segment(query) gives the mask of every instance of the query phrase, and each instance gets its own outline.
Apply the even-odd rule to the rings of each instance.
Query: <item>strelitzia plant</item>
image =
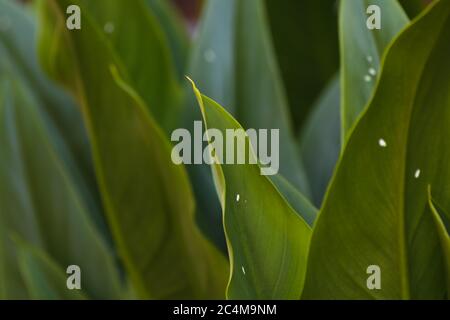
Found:
[[[450,291],[449,178],[446,139],[450,124],[449,69],[450,1],[437,0],[425,9],[421,2],[408,2],[408,12],[418,16],[411,21],[397,0],[341,0],[339,4],[339,32],[321,32],[324,38],[305,43],[308,31],[292,29],[292,39],[284,41],[280,30],[291,28],[293,21],[314,26],[336,23],[329,1],[305,1],[306,7],[318,21],[297,18],[294,1],[265,2],[261,0],[206,0],[197,33],[191,41],[176,10],[165,0],[42,0],[30,12],[7,0],[0,1],[0,298],[84,299],[447,299]],[[260,175],[260,164],[181,165],[173,163],[171,133],[178,128],[193,130],[193,121],[201,121],[207,129],[278,129],[280,133],[280,172],[275,176]],[[383,12],[381,29],[371,30],[366,27],[368,5],[377,5]],[[79,6],[82,16],[81,29],[69,30],[66,24],[68,6]],[[70,288],[70,271],[81,269],[81,288]],[[247,136],[251,157],[257,157]],[[295,56],[299,52],[310,58],[304,61]],[[301,78],[303,68],[312,78]],[[339,71],[336,51],[340,45]],[[39,24],[32,17],[37,12]]]

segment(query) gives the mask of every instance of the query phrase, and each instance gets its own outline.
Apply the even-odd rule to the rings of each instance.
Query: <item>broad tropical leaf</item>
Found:
[[[224,219],[224,224],[232,268],[230,281],[228,286],[227,297],[231,299],[299,299],[304,281],[307,252],[311,230],[307,223],[301,218],[296,213],[266,176],[262,176],[260,172],[260,166],[256,164],[224,164],[220,165],[216,163],[213,167],[219,179],[219,193],[222,204]],[[227,129],[237,130],[242,128],[233,117],[214,101],[203,95],[194,86],[194,90],[204,118],[205,126],[209,129],[218,129],[224,137],[223,146],[234,143],[225,139],[225,133]],[[251,150],[249,138],[245,135],[246,149]],[[253,152],[249,150],[247,159],[255,159]],[[223,149],[223,158],[227,156]]]
[[[204,238],[196,227],[193,214],[195,205],[187,176],[182,166],[176,166],[171,160],[169,142],[148,111],[145,103],[127,83],[127,71],[113,53],[105,37],[92,22],[89,11],[85,10],[82,30],[70,33],[65,27],[64,10],[72,1],[42,1],[42,11],[45,23],[41,41],[44,57],[48,48],[54,48],[54,64],[49,66],[55,76],[71,90],[82,106],[93,148],[96,171],[109,221],[121,258],[140,297],[161,299],[168,298],[220,298],[224,296],[227,273],[227,262]],[[68,54],[77,64],[57,64]]]
[[[155,118],[168,133],[179,120],[177,116],[180,104],[182,91],[178,81],[174,62],[169,50],[168,41],[154,14],[150,12],[144,0],[98,0],[94,1],[86,0],[76,0],[71,3],[80,6],[82,15],[90,15],[95,28],[104,35],[117,58],[118,63],[122,64],[126,70],[130,83],[143,99]],[[48,55],[42,60],[47,67],[51,66],[55,57],[55,53],[48,49]],[[67,63],[74,63],[67,58]]]
[[[386,299],[442,299],[446,292],[444,263],[435,226],[428,209],[427,188],[429,184],[436,192],[435,197],[445,210],[449,209],[450,190],[447,186],[450,178],[448,137],[450,133],[450,65],[447,60],[450,53],[450,1],[437,1],[432,7],[401,34],[390,47],[382,64],[382,70],[375,94],[349,138],[314,228],[311,243],[304,294],[303,298]],[[372,265],[379,266],[381,271],[381,289],[369,290],[367,268]]]
[[[66,284],[67,278],[67,274],[58,265],[58,264],[45,254],[45,252],[38,249],[27,244],[20,240],[16,244],[18,255],[18,264],[31,299],[48,300],[81,300],[87,298],[79,289],[69,290]]]
[[[34,102],[44,121],[46,129],[50,131],[49,136],[57,150],[58,154],[64,161],[69,168],[68,173],[88,206],[90,214],[96,225],[108,240],[109,236],[101,211],[101,207],[96,182],[93,178],[93,169],[89,144],[79,108],[69,96],[50,82],[41,69],[38,63],[36,53],[36,32],[37,26],[34,18],[13,2],[6,0],[0,0],[0,10],[10,21],[10,28],[0,29],[0,74],[11,73],[20,78],[21,84],[28,87],[35,97]]]
[[[110,250],[93,223],[86,203],[69,174],[69,169],[53,143],[44,121],[38,110],[33,93],[11,75],[3,73],[1,77],[0,126],[0,145],[2,152],[0,158],[0,222],[10,234],[16,234],[27,242],[47,251],[61,266],[76,264],[83,270],[83,276],[86,282],[85,290],[94,298],[119,298],[121,288],[115,262]],[[10,268],[15,265],[15,252],[8,236],[2,234],[3,254],[5,259],[0,261]]]
[[[432,1],[430,0],[400,0],[400,2],[408,15],[412,18],[416,17],[419,14],[423,11],[427,4],[428,3]]]
[[[310,196],[309,188],[297,149],[291,126],[287,101],[271,41],[264,2],[260,0],[211,0],[206,3],[198,37],[194,43],[189,75],[202,89],[205,94],[212,97],[222,105],[241,123],[244,128],[265,129],[276,128],[280,129],[280,162],[280,173],[305,195]],[[202,116],[198,113],[188,119],[200,120]],[[192,113],[194,109],[192,104],[187,112]]]
[[[341,0],[340,7],[339,25],[341,54],[341,110],[342,132],[342,142],[348,137],[350,131],[372,95],[378,77],[380,62],[386,47],[408,22],[407,17],[397,0]],[[370,14],[367,14],[368,7],[375,5],[381,9],[381,29],[370,30],[366,24]]]

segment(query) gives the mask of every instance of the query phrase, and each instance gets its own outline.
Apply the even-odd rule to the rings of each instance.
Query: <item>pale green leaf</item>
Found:
[[[340,88],[338,75],[336,76],[328,86],[324,90],[319,99],[313,107],[312,112],[307,119],[301,132],[298,138],[300,147],[300,153],[302,157],[308,179],[311,188],[312,198],[315,205],[320,207],[325,193],[337,162],[341,150],[340,137]]]

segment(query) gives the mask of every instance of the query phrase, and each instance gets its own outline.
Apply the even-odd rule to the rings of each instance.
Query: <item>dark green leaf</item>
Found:
[[[67,166],[53,144],[44,121],[39,113],[32,93],[11,75],[2,73],[0,100],[0,148],[2,152],[0,158],[0,221],[5,227],[5,232],[16,234],[28,242],[46,251],[62,266],[77,264],[83,271],[87,291],[93,298],[120,298],[120,284],[114,260],[108,247],[92,223],[87,204],[71,179]],[[5,240],[7,258],[4,262],[10,266],[14,264],[11,260],[15,255],[7,238]]]
[[[430,210],[434,220],[441,243],[442,253],[443,254],[446,266],[447,288],[447,299],[450,299],[450,235],[450,215],[438,205],[435,205],[431,193],[431,188],[429,188],[428,197],[429,204]]]
[[[342,155],[314,228],[308,261],[308,272],[305,284],[304,298],[346,299],[357,298],[408,299],[441,299],[446,293],[445,268],[438,237],[432,217],[428,212],[427,186],[431,184],[435,197],[448,212],[450,206],[448,182],[450,177],[448,137],[450,133],[450,65],[447,60],[450,55],[450,1],[439,1],[400,35],[389,49],[382,63],[382,69],[375,95],[351,134]],[[367,267],[377,265],[381,270],[381,289],[370,290],[365,284],[368,278]]]
[[[323,0],[265,0],[274,43],[288,98],[291,111],[296,129],[302,128],[308,116],[312,110],[313,105],[322,90],[338,70],[339,64],[339,51],[337,25],[337,1]]]
[[[55,59],[49,67],[57,78],[72,90],[79,100],[82,106],[93,147],[96,171],[108,217],[121,257],[132,281],[140,297],[161,299],[168,298],[220,298],[224,296],[227,273],[227,262],[203,237],[195,225],[193,212],[195,207],[189,183],[184,167],[173,164],[170,154],[171,148],[163,132],[149,113],[145,103],[126,82],[126,71],[113,53],[105,37],[92,22],[89,11],[85,9],[82,31],[69,32],[62,17],[70,1],[43,1],[42,8],[45,24],[41,41],[42,48],[54,48],[53,55]],[[72,57],[76,64],[57,64],[68,56]]]

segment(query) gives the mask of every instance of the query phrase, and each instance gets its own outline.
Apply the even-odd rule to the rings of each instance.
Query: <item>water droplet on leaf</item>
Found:
[[[422,170],[418,169],[415,171],[414,177],[417,179],[420,177],[421,171]]]

